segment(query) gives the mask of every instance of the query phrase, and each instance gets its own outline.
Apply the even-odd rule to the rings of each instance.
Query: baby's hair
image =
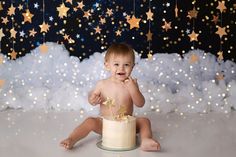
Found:
[[[113,43],[107,50],[106,54],[105,55],[105,62],[108,61],[111,55],[120,55],[124,56],[131,55],[133,59],[133,63],[135,63],[135,55],[132,47],[129,45],[125,43]]]

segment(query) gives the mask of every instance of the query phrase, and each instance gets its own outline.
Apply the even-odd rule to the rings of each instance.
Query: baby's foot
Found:
[[[141,149],[144,151],[160,151],[161,148],[159,143],[153,139],[149,138],[144,138],[146,139],[142,139],[141,145]]]
[[[72,149],[74,144],[75,144],[76,141],[75,141],[71,138],[70,137],[60,142],[60,145],[66,149]]]

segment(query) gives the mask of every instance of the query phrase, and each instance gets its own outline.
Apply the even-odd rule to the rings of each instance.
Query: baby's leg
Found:
[[[97,132],[95,133],[101,134],[102,132],[102,122],[101,118],[97,118],[89,117],[77,127],[73,130],[73,131],[69,136],[69,137],[64,140],[60,143],[60,145],[67,149],[71,149],[75,143],[85,137],[92,131]]]
[[[138,118],[137,119],[137,123],[136,121],[138,131],[140,132],[141,142],[141,149],[145,151],[158,151],[160,150],[160,146],[159,142],[153,139],[152,137],[151,124],[149,119],[142,117]]]

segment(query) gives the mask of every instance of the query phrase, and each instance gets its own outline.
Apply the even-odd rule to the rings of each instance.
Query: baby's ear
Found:
[[[105,69],[108,71],[110,70],[109,65],[107,62],[104,62]]]

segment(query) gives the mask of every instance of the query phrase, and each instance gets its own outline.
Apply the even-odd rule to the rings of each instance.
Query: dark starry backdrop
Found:
[[[131,0],[116,0],[114,1],[102,0],[24,0],[1,0],[0,5],[0,29],[1,53],[8,55],[9,59],[14,59],[10,56],[13,49],[17,54],[17,58],[23,56],[31,50],[39,46],[45,42],[56,42],[65,45],[72,56],[78,56],[81,60],[88,57],[95,52],[104,52],[112,42],[126,42],[132,45],[137,52],[143,57],[147,57],[148,53],[177,53],[182,54],[187,52],[192,49],[200,49],[213,54],[219,57],[219,52],[223,52],[223,58],[235,61],[236,51],[235,52],[236,44],[236,2],[232,0]],[[128,22],[134,14],[139,21],[133,29]],[[25,21],[23,14],[26,13],[27,8],[33,16],[31,20]],[[50,26],[47,31],[43,31],[39,26],[44,22]],[[61,13],[57,10],[63,3],[67,11]],[[199,35],[192,39],[189,36],[193,31]],[[218,26],[226,30],[217,34]],[[10,8],[12,4],[16,11],[11,13]],[[16,32],[15,36],[10,31],[13,27]],[[175,8],[178,8],[178,16],[175,15]],[[147,15],[149,10],[154,15],[149,14],[149,19]],[[222,11],[217,7],[224,6]],[[152,35],[147,36],[149,29]],[[45,4],[45,9],[43,9],[43,1]],[[166,20],[167,25],[164,25]]]

